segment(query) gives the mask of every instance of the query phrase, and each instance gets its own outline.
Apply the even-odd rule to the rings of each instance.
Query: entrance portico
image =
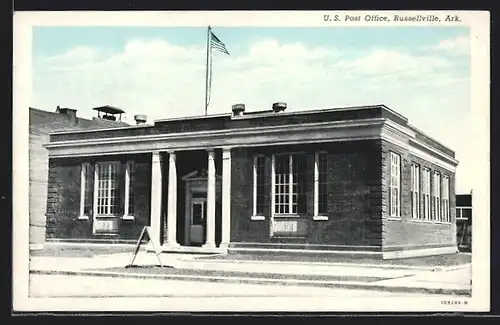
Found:
[[[151,219],[150,224],[156,236],[155,240],[163,243],[161,248],[165,251],[179,251],[222,252],[227,250],[230,238],[230,215],[231,148],[207,148],[202,154],[191,156],[188,150],[166,151],[154,151],[152,155],[151,184]],[[207,157],[206,163],[194,161],[203,156]],[[162,223],[165,230],[162,238]],[[187,168],[191,168],[187,174],[185,173]],[[164,164],[164,160],[169,162]]]

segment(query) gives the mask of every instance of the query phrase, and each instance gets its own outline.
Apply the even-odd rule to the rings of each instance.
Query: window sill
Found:
[[[413,222],[420,223],[426,223],[430,224],[435,223],[435,222],[431,220],[427,220],[423,219],[424,220],[416,219],[412,219]]]
[[[131,215],[125,215],[121,217],[123,218],[121,219],[126,220],[135,220],[135,217]]]
[[[264,220],[265,220],[265,216],[257,215],[253,215],[252,217],[251,215],[251,220],[259,221]]]
[[[397,221],[402,221],[402,218],[400,217],[391,216],[386,218],[388,219],[386,220]]]
[[[328,216],[322,215],[316,215],[318,216],[313,216],[313,220],[316,221],[327,221],[329,219]]]
[[[307,238],[307,235],[301,234],[281,234],[277,233],[271,235],[271,238],[280,239],[302,239]]]
[[[413,220],[411,221],[418,223],[435,224],[452,224],[451,222],[445,221],[426,220],[411,219]]]
[[[83,215],[82,216],[78,216],[78,218],[76,219],[81,220],[88,220],[89,218],[89,216]]]
[[[296,214],[274,214],[273,217],[276,218],[297,218],[304,217],[304,215]]]

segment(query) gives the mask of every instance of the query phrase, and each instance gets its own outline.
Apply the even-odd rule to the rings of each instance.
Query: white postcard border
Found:
[[[490,12],[394,12],[371,11],[367,12],[357,12],[358,15],[433,14],[443,17],[450,15],[459,15],[462,22],[414,22],[398,23],[397,26],[469,26],[471,38],[471,106],[473,118],[472,123],[477,141],[475,156],[477,160],[477,175],[473,190],[474,219],[473,238],[473,281],[472,298],[466,298],[468,305],[442,305],[440,297],[429,299],[401,298],[372,299],[360,298],[324,298],[319,305],[316,298],[315,304],[309,303],[308,298],[233,298],[47,298],[30,298],[28,294],[29,272],[29,220],[28,197],[29,181],[28,173],[29,121],[28,108],[31,103],[31,46],[33,26],[65,26],[88,25],[111,26],[229,26],[291,26],[326,27],[393,26],[397,23],[371,22],[324,22],[323,14],[346,14],[342,11],[232,12],[126,12],[18,12],[14,13],[13,133],[13,294],[15,311],[195,311],[221,311],[225,310],[242,311],[455,311],[488,311],[490,296],[490,186],[489,146],[490,72]]]

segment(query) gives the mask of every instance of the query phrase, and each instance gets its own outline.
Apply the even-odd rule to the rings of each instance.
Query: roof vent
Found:
[[[287,107],[287,103],[283,102],[277,102],[272,105],[273,112],[278,113],[284,111]]]
[[[236,104],[232,106],[232,111],[234,116],[240,116],[244,114],[245,108],[245,104]]]
[[[147,119],[147,116],[142,114],[139,114],[134,116],[134,120],[135,120],[137,125],[143,124],[146,123]]]
[[[121,121],[122,114],[126,112],[122,110],[122,109],[108,105],[104,106],[92,108],[98,112],[98,117],[104,119],[112,121],[116,121],[117,119],[116,115],[119,115],[119,120]],[[102,116],[101,113],[105,113]]]

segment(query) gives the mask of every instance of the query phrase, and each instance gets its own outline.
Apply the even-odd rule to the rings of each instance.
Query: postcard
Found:
[[[277,11],[135,12],[14,12],[13,201],[13,284],[14,312],[128,312],[136,311],[153,312],[312,312],[449,312],[488,311],[490,298],[489,151],[490,14],[478,11]]]

